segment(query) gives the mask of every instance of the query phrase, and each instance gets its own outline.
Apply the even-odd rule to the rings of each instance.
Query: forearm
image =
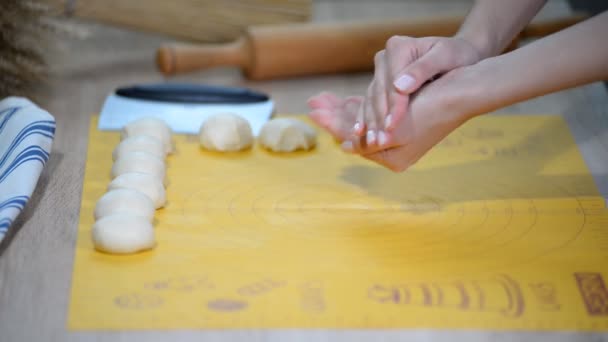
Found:
[[[474,45],[480,53],[480,59],[494,56],[503,52],[504,50],[542,8],[547,0],[477,0],[460,29],[456,36],[465,39]]]
[[[465,111],[470,116],[486,113],[515,103],[572,87],[608,79],[608,46],[605,35],[608,30],[608,11],[593,18],[506,54],[484,60],[463,70],[462,77],[457,81],[455,87],[462,87],[463,100],[466,107]]]

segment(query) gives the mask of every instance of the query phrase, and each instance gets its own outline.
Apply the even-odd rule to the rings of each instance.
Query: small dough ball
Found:
[[[201,146],[209,150],[226,152],[231,151],[239,151],[251,147],[253,143],[253,136],[252,129],[248,121],[238,115],[227,113],[223,113],[209,117],[203,124],[200,129],[199,135],[199,139]]]
[[[163,207],[166,203],[166,192],[164,187],[162,181],[153,175],[144,173],[131,172],[122,174],[112,180],[108,187],[109,191],[116,189],[131,189],[136,190],[148,196],[153,202],[156,209]]]
[[[154,204],[150,198],[143,193],[133,189],[127,189],[124,188],[111,190],[106,193],[97,201],[94,212],[94,217],[97,220],[103,217],[115,214],[124,214],[146,218],[151,222],[154,216],[155,208]]]
[[[113,159],[114,161],[118,159],[123,155],[130,152],[146,152],[154,155],[161,159],[165,158],[167,154],[164,147],[163,143],[159,140],[151,136],[145,135],[138,135],[134,136],[128,137],[120,142],[116,147],[113,152]]]
[[[114,163],[112,167],[111,174],[112,178],[116,178],[122,174],[135,172],[151,174],[166,184],[166,166],[164,160],[152,154],[145,152],[141,152],[130,152],[122,154]]]
[[[170,128],[163,120],[152,117],[145,117],[133,121],[124,126],[121,132],[121,138],[125,139],[132,136],[143,135],[150,136],[159,140],[162,142],[166,153],[169,154],[173,152],[174,148],[172,138],[172,132]]]
[[[298,150],[308,150],[312,148],[316,145],[317,134],[314,129],[302,121],[292,118],[276,118],[265,123],[260,132],[259,139],[260,144],[264,147],[275,152],[292,152]]]
[[[147,218],[124,214],[116,214],[114,215],[106,216],[95,222],[92,229],[92,240],[94,245],[97,250],[114,254],[128,254],[154,248],[156,244],[154,228]]]

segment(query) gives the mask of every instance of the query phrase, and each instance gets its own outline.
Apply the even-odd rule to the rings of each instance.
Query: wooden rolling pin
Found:
[[[157,65],[163,74],[168,75],[222,66],[235,66],[241,68],[247,78],[256,80],[331,73],[365,71],[373,69],[373,58],[375,53],[385,48],[386,41],[393,35],[405,35],[414,37],[431,36],[450,36],[456,33],[464,19],[463,17],[448,17],[413,21],[409,20],[357,23],[311,24],[294,24],[275,26],[250,27],[241,38],[231,43],[202,45],[198,44],[176,44],[161,46],[157,53]],[[519,38],[545,36],[572,25],[586,18],[583,14],[534,22],[524,29]]]

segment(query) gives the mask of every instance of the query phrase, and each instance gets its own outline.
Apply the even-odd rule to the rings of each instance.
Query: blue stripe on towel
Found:
[[[12,223],[12,220],[9,218],[8,217],[0,219],[0,234],[5,234],[8,230]]]
[[[0,132],[1,134],[6,124],[11,118],[20,108],[21,107],[11,107],[4,110],[0,111]]]
[[[32,161],[38,161],[44,166],[50,155],[43,149],[40,146],[32,145],[20,152],[14,160],[12,160],[8,167],[4,172],[0,173],[0,182],[4,181],[11,173],[21,165],[27,162]]]
[[[28,125],[21,130],[13,140],[4,154],[0,159],[0,169],[4,164],[10,155],[24,139],[33,134],[38,134],[52,139],[55,131],[55,124],[51,121],[37,121]]]
[[[20,210],[22,210],[25,206],[30,197],[23,195],[21,196],[16,196],[8,199],[2,202],[0,202],[0,212],[6,209],[11,208],[16,208]]]
[[[38,120],[31,122],[24,127],[21,127],[20,131],[7,129],[10,121],[14,118],[19,117],[17,112],[29,106],[14,106],[0,110],[0,134],[5,133],[13,134],[17,133],[8,144],[2,147],[2,155],[0,155],[0,184],[7,179],[8,176],[22,165],[31,162],[40,162],[43,167],[48,160],[50,151],[48,152],[40,145],[34,145],[27,143],[26,139],[31,136],[37,136],[48,139],[52,141],[55,131],[56,126],[54,120]],[[5,199],[0,199],[0,213],[5,212],[10,209],[16,209],[17,213],[21,212],[26,205],[29,199],[29,194],[24,194]],[[14,217],[0,217],[0,242],[14,222]],[[37,137],[35,141],[41,141]]]

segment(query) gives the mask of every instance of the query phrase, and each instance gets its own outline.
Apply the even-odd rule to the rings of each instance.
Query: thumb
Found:
[[[397,91],[403,94],[410,94],[416,91],[426,82],[431,79],[436,75],[444,71],[444,58],[440,55],[431,50],[421,58],[408,65],[405,69],[398,73],[394,79],[393,85]]]

